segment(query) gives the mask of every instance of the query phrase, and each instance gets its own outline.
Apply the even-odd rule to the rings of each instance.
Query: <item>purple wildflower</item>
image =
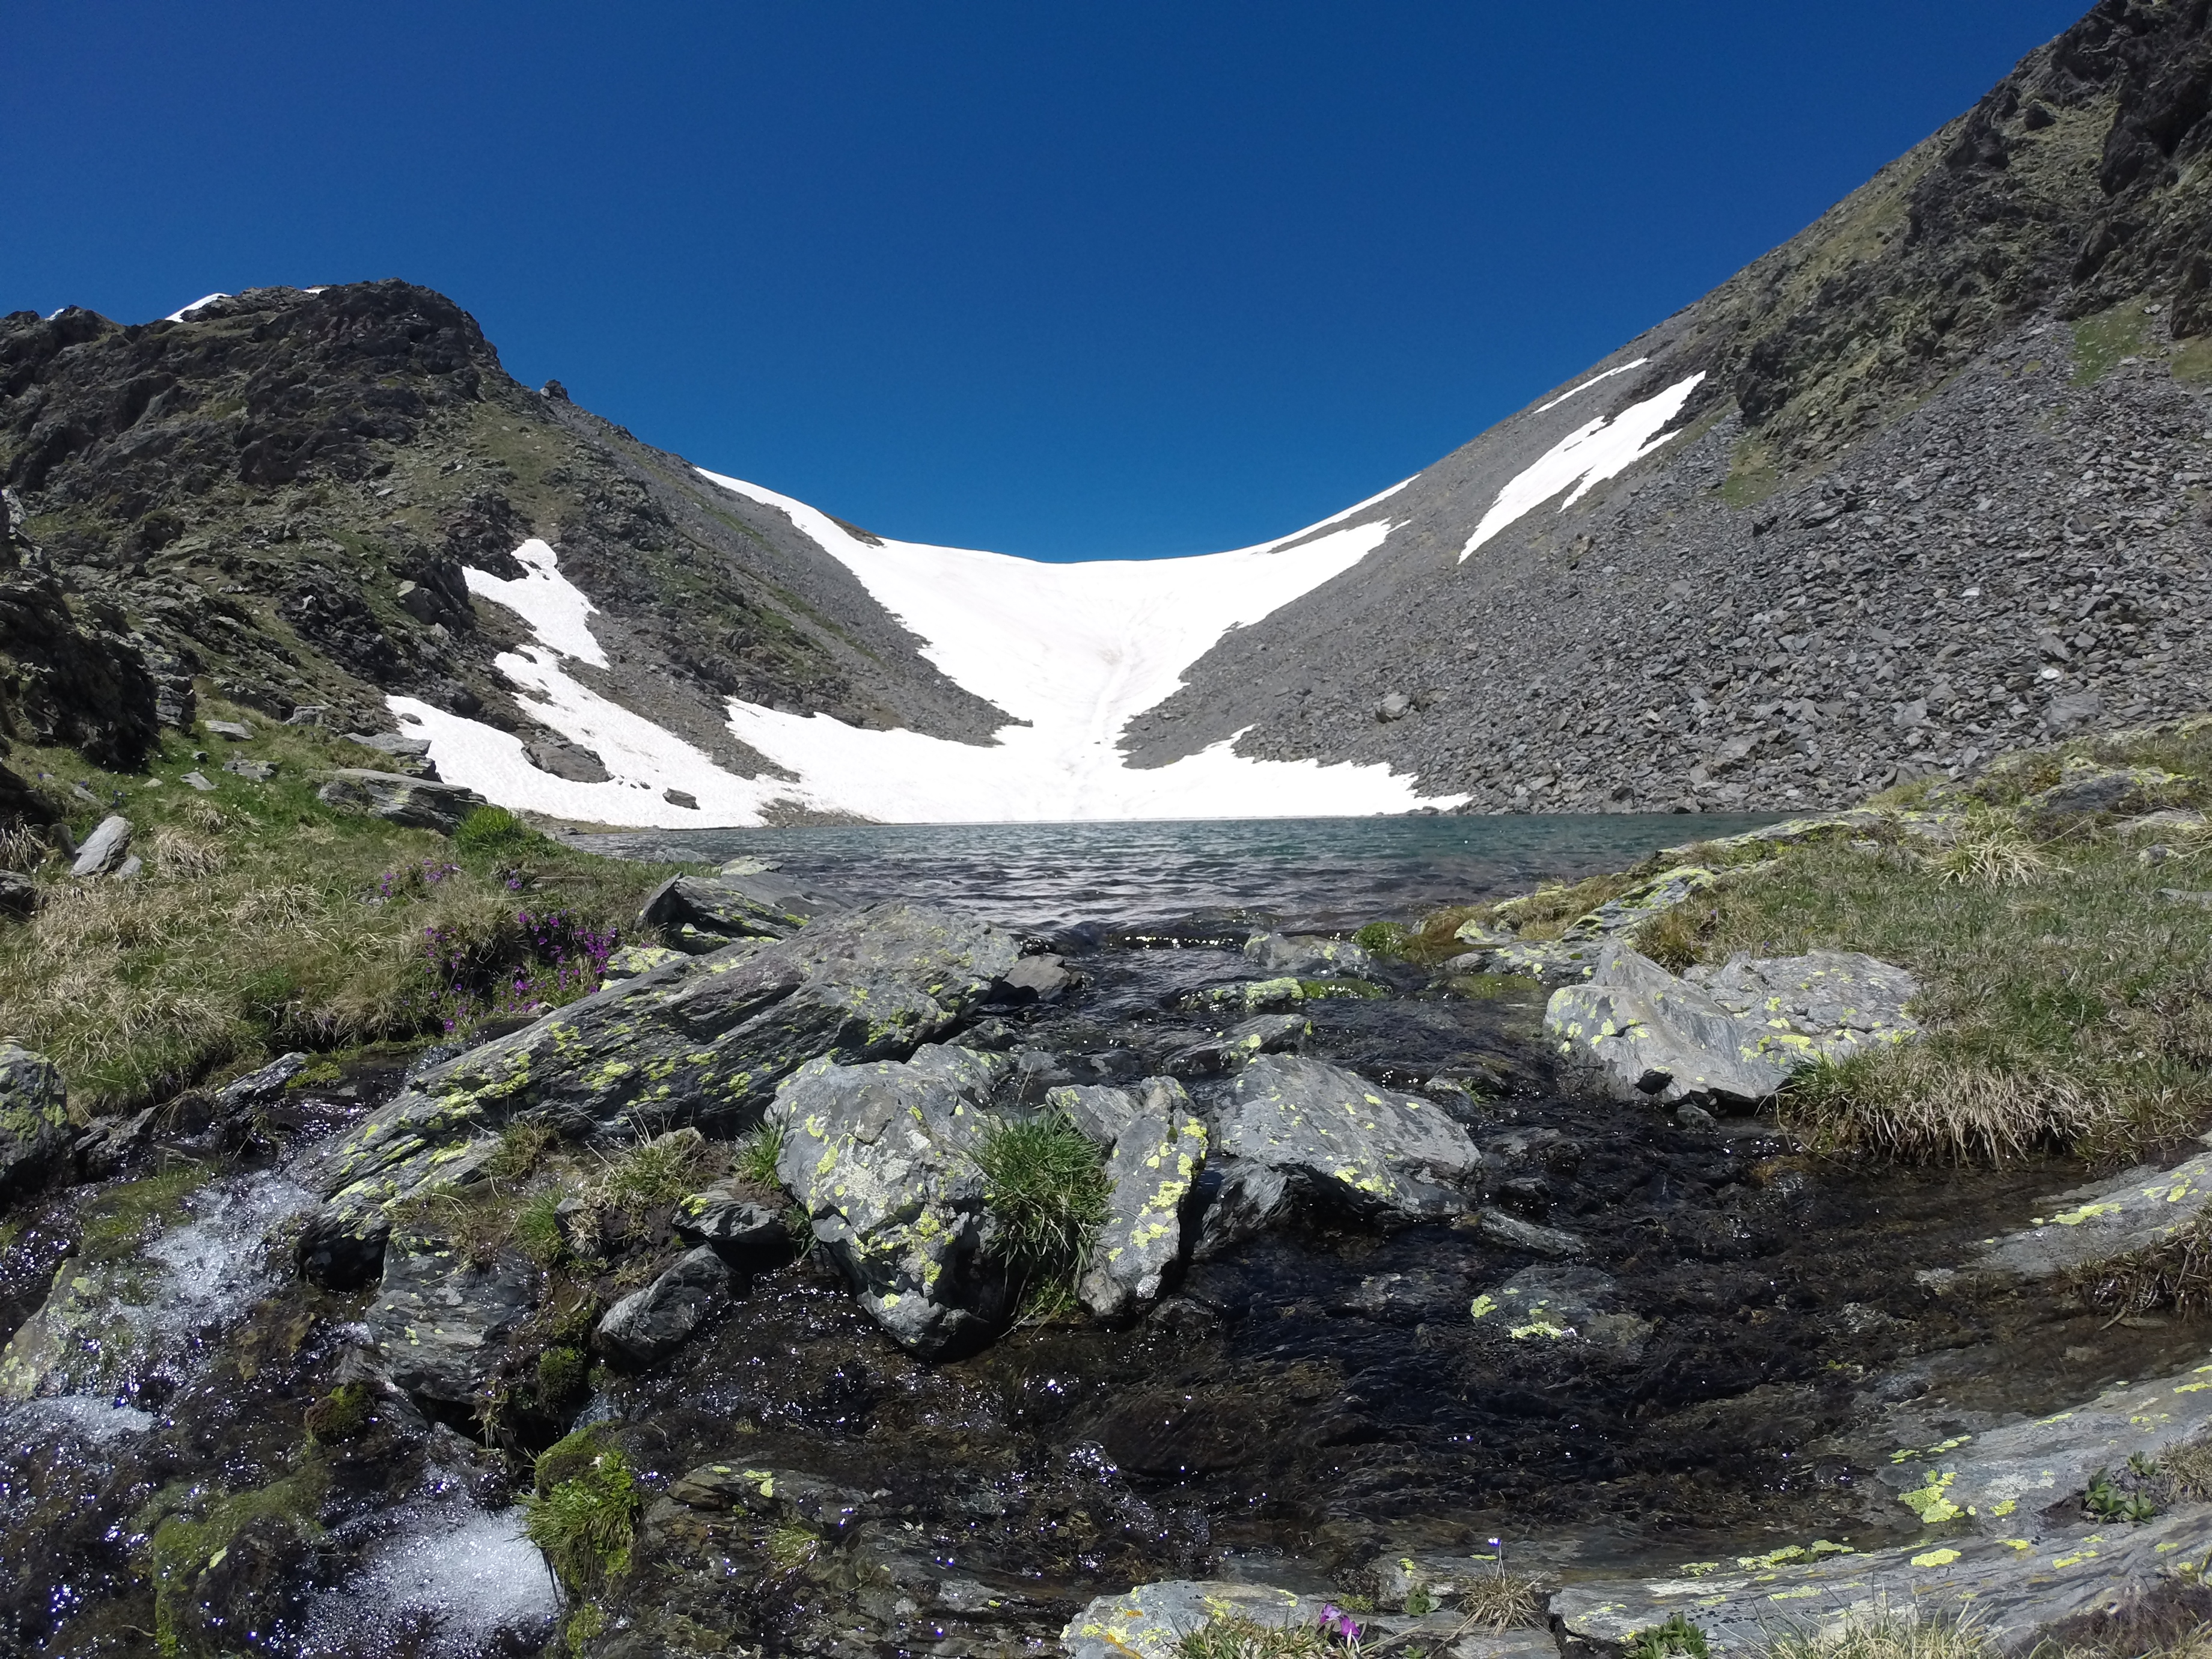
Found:
[[[1332,1643],[1341,1643],[1348,1645],[1356,1644],[1364,1633],[1364,1627],[1349,1614],[1332,1602],[1324,1604],[1319,1626],[1323,1636]]]

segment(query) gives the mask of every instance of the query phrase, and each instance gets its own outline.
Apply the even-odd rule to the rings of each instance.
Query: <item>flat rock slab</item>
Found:
[[[528,1262],[509,1253],[480,1268],[445,1240],[406,1238],[387,1249],[380,1292],[364,1316],[395,1384],[415,1398],[450,1407],[473,1407],[498,1365],[508,1333],[529,1316],[534,1305],[537,1273]]]
[[[2112,1390],[2069,1411],[1923,1448],[1899,1448],[1878,1477],[1929,1525],[1966,1519],[1982,1532],[2035,1539],[2078,1527],[2081,1498],[2099,1472],[2122,1468],[2134,1454],[2151,1459],[2167,1448],[2197,1436],[2212,1422],[2212,1364],[2148,1382]]]
[[[318,797],[327,804],[375,816],[398,825],[450,833],[474,810],[489,804],[483,796],[461,786],[417,777],[362,769],[343,769],[332,773],[318,789]]]
[[[1060,1650],[1073,1659],[1176,1659],[1183,1636],[1215,1619],[1238,1613],[1263,1624],[1285,1627],[1318,1626],[1326,1601],[1270,1586],[1223,1581],[1165,1581],[1137,1586],[1125,1594],[1096,1598],[1064,1628]],[[1419,1630],[1437,1638],[1425,1650],[1442,1659],[1558,1659],[1558,1646],[1548,1631],[1458,1632],[1462,1617],[1440,1612],[1421,1620],[1374,1614],[1357,1615],[1369,1641]]]
[[[2021,1231],[1994,1239],[1970,1265],[1972,1270],[2033,1279],[2049,1278],[2154,1244],[2193,1218],[2212,1197],[2212,1152],[2192,1158],[2163,1173],[2141,1170],[2071,1192]]]
[[[1891,1609],[1973,1611],[1978,1629],[2004,1653],[2025,1653],[2050,1626],[2144,1589],[2182,1569],[2200,1569],[2212,1553],[2212,1504],[2182,1507],[2138,1527],[2072,1528],[2041,1540],[1962,1537],[1870,1553],[1814,1555],[1807,1549],[1738,1560],[1727,1572],[1711,1562],[1670,1577],[1588,1582],[1571,1585],[1552,1596],[1551,1613],[1569,1636],[1620,1644],[1678,1613],[1705,1633],[1715,1652],[1747,1656],[1766,1649],[1780,1630],[1814,1631]]]

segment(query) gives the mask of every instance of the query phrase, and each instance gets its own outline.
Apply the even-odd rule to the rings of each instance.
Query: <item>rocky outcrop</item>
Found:
[[[301,1261],[319,1274],[341,1281],[371,1267],[383,1233],[382,1206],[428,1181],[468,1179],[505,1124],[527,1112],[577,1138],[629,1139],[688,1125],[725,1134],[757,1122],[781,1081],[812,1059],[842,1066],[907,1056],[984,1002],[1019,957],[1017,941],[1000,929],[951,914],[894,903],[829,919],[780,942],[744,945],[621,982],[431,1070],[311,1165],[307,1174],[332,1200],[304,1236]]]
[[[1185,1212],[1192,1206],[1197,1178],[1207,1154],[1209,1134],[1180,1084],[1170,1079],[1152,1079],[1138,1091],[1097,1086],[1054,1089],[1046,1097],[1048,1107],[1065,1112],[1107,1152],[1105,1171],[1109,1188],[1107,1212],[1093,1245],[1091,1260],[1076,1286],[1078,1297],[1094,1316],[1109,1321],[1125,1318],[1158,1298],[1185,1253]]]
[[[1208,1216],[1207,1231],[1217,1241],[1225,1225],[1240,1233],[1264,1224],[1293,1200],[1311,1199],[1382,1224],[1401,1224],[1455,1214],[1466,1205],[1461,1186],[1481,1170],[1482,1156],[1466,1131],[1439,1104],[1382,1087],[1327,1062],[1297,1055],[1274,1054],[1256,1057],[1239,1073],[1215,1119],[1215,1146],[1225,1165],[1222,1190],[1215,1203],[1224,1218]]]
[[[42,1055],[13,1042],[0,1042],[0,1198],[43,1181],[70,1149],[74,1133],[69,1121],[65,1085],[58,1068]]]
[[[2082,757],[2067,763],[2057,783],[2024,799],[2019,808],[2025,822],[2035,834],[2049,836],[2081,820],[2140,817],[2193,803],[2200,792],[2196,779],[2151,767],[2107,767]]]
[[[775,939],[790,937],[815,916],[842,908],[810,897],[791,884],[762,874],[714,877],[677,876],[662,884],[643,902],[638,919],[640,928],[659,933],[675,948],[693,954],[706,954],[742,939]]]
[[[986,1181],[976,1158],[994,1088],[1012,1069],[1006,1057],[932,1045],[916,1052],[912,1061],[841,1064],[825,1058],[804,1066],[779,1088],[769,1115],[785,1132],[777,1171],[807,1212],[816,1239],[851,1281],[866,1310],[896,1341],[917,1354],[933,1358],[974,1346],[990,1334],[1007,1309],[1008,1288],[1002,1267],[988,1259],[995,1227],[985,1203]]]
[[[1565,1063],[1585,1071],[1616,1098],[1747,1110],[1771,1097],[1794,1073],[1824,1060],[1838,1060],[1870,1043],[1906,1041],[1918,1031],[1905,1008],[1918,988],[1905,971],[1856,953],[1826,952],[1762,961],[1734,959],[1720,969],[1680,980],[1623,945],[1607,945],[1588,983],[1558,990],[1547,1006],[1544,1024]]]
[[[690,1250],[646,1286],[620,1299],[603,1316],[593,1334],[599,1350],[638,1370],[653,1366],[672,1355],[727,1297],[731,1273],[715,1249],[704,1243]]]
[[[471,789],[428,778],[360,769],[343,769],[332,773],[318,790],[319,798],[331,805],[377,817],[402,826],[452,833],[472,810],[489,805],[483,797]]]

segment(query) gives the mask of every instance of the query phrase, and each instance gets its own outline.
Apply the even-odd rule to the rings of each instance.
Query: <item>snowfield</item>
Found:
[[[1246,760],[1225,740],[1164,768],[1131,769],[1116,745],[1128,720],[1174,693],[1184,671],[1233,627],[1249,625],[1358,564],[1390,534],[1389,520],[1332,529],[1403,488],[1401,484],[1293,536],[1236,551],[1192,558],[1049,564],[981,551],[860,539],[807,505],[739,480],[702,472],[716,486],[783,511],[924,642],[923,654],[950,678],[1012,717],[990,744],[962,744],[904,730],[870,731],[734,701],[728,707],[732,733],[797,779],[738,777],[692,745],[578,682],[565,663],[606,664],[591,626],[592,601],[561,575],[555,550],[534,539],[515,551],[526,574],[514,580],[467,568],[470,592],[512,611],[532,628],[537,643],[495,659],[534,719],[600,755],[610,781],[578,784],[538,770],[515,737],[406,696],[386,700],[409,734],[428,738],[441,775],[507,806],[610,824],[666,828],[756,825],[772,803],[899,823],[1361,815],[1455,804],[1462,797],[1426,798],[1384,765]],[[669,801],[669,789],[696,798],[696,809]]]

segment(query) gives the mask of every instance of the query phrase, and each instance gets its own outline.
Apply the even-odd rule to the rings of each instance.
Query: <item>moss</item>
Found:
[[[1387,958],[1398,957],[1403,954],[1409,938],[1409,930],[1401,924],[1389,921],[1376,921],[1361,927],[1354,936],[1355,943],[1372,956]]]
[[[187,1211],[191,1199],[217,1173],[212,1163],[181,1163],[152,1176],[106,1188],[88,1202],[82,1212],[79,1258],[88,1262],[119,1261],[136,1255],[155,1234],[179,1221]]]
[[[536,1392],[540,1405],[554,1411],[578,1398],[585,1390],[590,1368],[587,1356],[578,1347],[559,1346],[547,1348],[538,1357],[535,1369]]]
[[[369,1425],[374,1414],[374,1395],[366,1383],[358,1381],[343,1384],[309,1405],[304,1415],[304,1425],[311,1440],[325,1443],[341,1443],[356,1437]]]
[[[570,1434],[537,1458],[534,1492],[525,1498],[525,1533],[542,1550],[564,1588],[579,1595],[628,1571],[641,1498],[628,1462],[596,1425]]]
[[[200,1576],[222,1561],[234,1537],[251,1522],[270,1518],[283,1522],[310,1541],[322,1535],[316,1515],[327,1480],[319,1464],[258,1489],[210,1495],[201,1486],[166,1488],[135,1519],[132,1528],[144,1537],[143,1554],[155,1595],[155,1640],[163,1656],[185,1654],[194,1633],[191,1614]]]
[[[1302,980],[1297,981],[1302,1000],[1322,1000],[1334,999],[1356,1000],[1378,1000],[1387,998],[1389,994],[1387,988],[1365,980],[1349,978],[1321,980]]]

